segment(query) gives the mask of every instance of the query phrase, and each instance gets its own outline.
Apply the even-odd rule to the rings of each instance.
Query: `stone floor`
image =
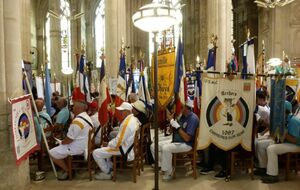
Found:
[[[177,179],[167,182],[160,180],[159,185],[160,189],[165,190],[195,190],[199,189],[208,190],[266,190],[280,190],[285,189],[294,190],[300,190],[300,174],[291,173],[289,181],[284,181],[282,175],[279,183],[273,184],[263,184],[257,177],[255,180],[251,180],[249,176],[241,173],[234,176],[230,182],[226,182],[223,180],[218,180],[214,179],[214,174],[205,176],[201,175],[195,180],[190,176],[184,176],[184,170],[179,168],[177,172]],[[126,170],[118,174],[116,182],[108,181],[99,181],[95,180],[89,181],[87,172],[83,171],[76,174],[75,178],[71,181],[57,181],[51,171],[46,174],[46,180],[37,184],[32,183],[30,187],[31,190],[50,190],[87,189],[108,190],[112,189],[129,190],[151,190],[154,186],[154,171],[151,167],[147,167],[140,177],[138,176],[136,184],[131,181],[131,174],[130,170]]]

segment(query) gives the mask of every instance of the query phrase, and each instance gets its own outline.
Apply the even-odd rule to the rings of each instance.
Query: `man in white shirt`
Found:
[[[68,130],[67,136],[59,143],[60,145],[50,150],[50,155],[54,163],[64,170],[56,177],[60,180],[64,180],[68,178],[68,168],[66,163],[64,159],[65,158],[70,155],[79,155],[83,154],[87,146],[88,136],[89,132],[93,126],[91,126],[92,121],[86,112],[87,106],[86,101],[74,100],[74,106],[73,110],[75,117],[72,122]]]
[[[107,179],[111,179],[111,175],[112,165],[111,159],[112,155],[121,155],[120,148],[126,153],[130,146],[133,145],[135,133],[139,129],[140,123],[136,117],[132,113],[132,105],[127,102],[123,102],[120,106],[115,109],[120,111],[122,119],[120,126],[119,132],[118,132],[117,136],[108,143],[107,147],[97,148],[93,153],[93,157],[95,161],[100,168],[102,172],[95,175],[95,179],[102,180]],[[134,152],[131,150],[128,155],[128,160],[134,160]]]
[[[89,105],[89,109],[88,113],[91,119],[94,126],[95,134],[94,133],[95,137],[95,143],[96,145],[100,143],[101,139],[101,128],[99,128],[100,126],[99,118],[98,113],[98,104],[96,99],[94,99]]]

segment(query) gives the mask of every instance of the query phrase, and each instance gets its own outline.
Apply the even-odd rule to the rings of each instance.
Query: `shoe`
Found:
[[[163,176],[163,180],[165,181],[169,181],[174,178],[173,177],[173,176],[169,174],[165,173]]]
[[[209,168],[205,168],[201,169],[199,173],[203,175],[213,174],[215,171],[213,169]]]
[[[172,179],[173,179],[173,175],[175,170],[173,168],[171,172],[165,171],[164,172],[163,179],[164,181],[168,181]]]
[[[222,170],[217,174],[216,173],[215,178],[218,179],[225,179],[226,177],[226,171]]]
[[[64,180],[68,179],[68,172],[62,171],[64,172],[59,173],[57,177],[58,180]]]
[[[266,175],[262,177],[262,182],[265,183],[275,183],[279,181],[279,180],[278,176],[276,176]]]
[[[106,174],[106,173],[101,172],[95,175],[95,177],[96,180],[110,180],[112,178],[111,173]]]
[[[265,176],[266,174],[266,169],[264,168],[256,168],[256,170],[254,170],[253,174],[257,176]]]
[[[33,182],[36,183],[37,183],[41,182],[45,180],[45,172],[41,171],[37,171],[34,176]]]

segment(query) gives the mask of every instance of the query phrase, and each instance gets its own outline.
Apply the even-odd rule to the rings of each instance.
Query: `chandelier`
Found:
[[[157,32],[162,31],[177,23],[178,14],[180,17],[180,9],[176,8],[176,7],[171,5],[170,2],[166,1],[161,2],[156,0],[153,0],[153,2],[142,7],[132,16],[132,20],[135,26],[140,29],[146,32]]]
[[[295,0],[262,0],[264,1],[260,0],[256,0],[254,1],[257,5],[257,6],[265,8],[275,8],[277,6],[282,7],[289,4],[293,2]]]

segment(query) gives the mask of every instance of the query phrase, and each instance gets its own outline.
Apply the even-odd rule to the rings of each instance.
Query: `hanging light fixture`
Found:
[[[153,39],[154,45],[154,71],[153,69],[154,75],[154,103],[155,101],[154,110],[154,117],[155,135],[154,133],[155,138],[154,142],[155,146],[155,158],[159,157],[158,156],[158,86],[157,82],[158,80],[157,76],[158,66],[158,44],[156,40],[157,33],[161,31],[165,30],[178,23],[178,18],[182,17],[180,9],[180,2],[175,5],[173,5],[172,1],[168,0],[153,0],[153,2],[141,7],[132,17],[133,24],[138,28],[146,32],[152,32],[154,35]],[[155,159],[155,183],[154,190],[158,190],[159,188],[158,181],[159,183],[158,163],[158,159]]]
[[[295,0],[263,0],[265,1],[260,0],[256,0],[254,1],[257,5],[257,6],[265,8],[275,8],[276,6],[281,7],[282,7],[289,4],[293,2]]]
[[[153,1],[153,2],[142,7],[135,13],[132,17],[133,22],[136,27],[146,32],[157,32],[162,31],[167,29],[178,22],[178,16],[181,16],[180,10],[175,8],[170,2],[166,3],[165,4]]]
[[[273,67],[278,66],[282,64],[282,60],[279,58],[270,58],[267,62],[267,64]]]

